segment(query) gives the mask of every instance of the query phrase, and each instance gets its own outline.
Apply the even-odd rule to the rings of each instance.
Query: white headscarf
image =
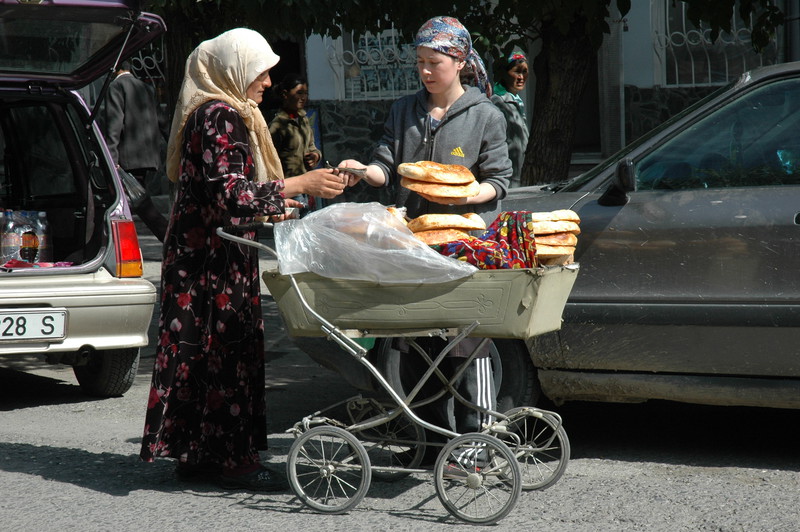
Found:
[[[265,120],[255,101],[247,98],[246,93],[248,87],[259,75],[275,66],[279,60],[264,37],[255,31],[243,27],[227,31],[212,39],[202,42],[189,56],[186,63],[185,74],[173,117],[167,152],[167,177],[175,183],[179,179],[181,151],[185,124],[193,112],[201,105],[212,100],[221,100],[238,111],[249,131],[250,143],[256,170],[255,181],[265,181],[284,178],[282,168]]]

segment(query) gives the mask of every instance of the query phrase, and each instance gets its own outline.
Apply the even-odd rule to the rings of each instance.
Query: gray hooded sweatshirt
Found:
[[[395,205],[399,207],[406,206],[409,218],[428,213],[463,213],[467,212],[492,213],[497,210],[497,201],[506,196],[512,171],[512,164],[509,158],[506,140],[506,124],[504,116],[478,88],[465,86],[466,91],[449,109],[435,130],[431,129],[431,119],[427,111],[427,90],[423,89],[416,93],[397,100],[392,106],[384,128],[384,133],[374,152],[372,164],[378,165],[385,173],[387,185],[395,187]],[[478,181],[490,183],[497,191],[496,199],[486,204],[450,206],[428,202],[415,193],[399,185],[400,178],[396,172],[397,166],[403,162],[433,161],[445,164],[459,164],[470,169]]]

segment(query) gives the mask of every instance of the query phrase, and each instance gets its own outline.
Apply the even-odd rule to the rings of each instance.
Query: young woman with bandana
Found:
[[[523,54],[517,53],[512,53],[507,58],[499,81],[494,84],[491,100],[501,111],[506,118],[507,126],[506,132],[509,155],[512,161],[513,169],[510,187],[520,187],[520,177],[529,135],[524,103],[519,94],[524,89],[528,79],[529,71],[527,58]]]
[[[393,186],[395,190],[395,206],[406,206],[410,218],[429,213],[444,213],[485,212],[495,210],[497,201],[506,195],[512,170],[506,143],[504,118],[488,97],[491,91],[483,61],[473,48],[469,32],[457,19],[450,17],[435,17],[420,27],[415,40],[418,72],[424,88],[414,94],[399,99],[392,106],[380,140],[369,166],[354,160],[345,160],[339,165],[366,169],[365,181],[374,186]],[[447,164],[458,164],[469,168],[482,186],[479,196],[455,200],[456,205],[441,204],[400,187],[396,170],[399,163],[429,160]],[[349,185],[358,181],[358,177],[350,175]],[[462,73],[466,72],[468,77],[462,85]]]
[[[284,489],[286,480],[261,465],[258,451],[266,448],[265,357],[257,254],[250,248],[220,238],[215,231],[220,226],[249,223],[261,216],[281,216],[287,206],[299,206],[288,197],[303,193],[330,198],[342,193],[345,179],[324,168],[285,179],[266,124],[258,106],[271,82],[268,71],[280,60],[263,37],[250,29],[233,29],[201,44],[189,56],[172,124],[167,156],[167,175],[176,185],[176,193],[163,250],[159,328],[154,368],[140,456],[147,462],[164,456],[178,460],[176,471],[180,479],[216,477],[224,487],[266,491]],[[254,239],[252,231],[241,236]]]
[[[340,162],[339,166],[366,169],[365,181],[374,186],[395,186],[395,206],[406,207],[408,216],[413,218],[427,213],[493,212],[497,207],[497,201],[506,195],[512,170],[505,137],[505,121],[501,113],[490,101],[491,90],[483,61],[473,48],[469,31],[454,17],[435,17],[423,24],[416,36],[417,69],[424,88],[415,94],[401,98],[393,104],[381,138],[369,166],[351,159]],[[480,193],[474,197],[458,199],[444,204],[435,198],[420,195],[400,186],[396,169],[400,163],[428,160],[446,164],[459,164],[470,169],[480,184]],[[456,383],[456,390],[470,401],[485,408],[495,409],[496,396],[489,349],[486,345]],[[450,399],[432,406],[433,413],[420,412],[434,423],[461,433],[479,431],[491,418]],[[467,337],[453,349],[440,368],[451,375],[466,356],[473,352],[480,339]],[[439,353],[445,342],[438,338],[417,339],[430,353]],[[395,344],[402,351],[408,349],[402,339],[396,339]],[[349,185],[353,185],[360,178],[349,173]],[[450,420],[447,412],[452,407],[456,419]],[[404,365],[412,358],[404,357]]]

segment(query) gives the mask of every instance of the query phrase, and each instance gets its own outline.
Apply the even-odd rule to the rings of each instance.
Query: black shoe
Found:
[[[175,474],[180,481],[206,481],[213,480],[219,476],[222,471],[222,467],[218,464],[205,463],[197,464],[193,464],[178,462],[175,468]]]
[[[262,467],[252,472],[240,475],[225,475],[224,473],[219,476],[221,486],[226,489],[244,489],[252,491],[265,492],[285,491],[289,486],[285,478],[277,472],[268,470],[262,466]]]

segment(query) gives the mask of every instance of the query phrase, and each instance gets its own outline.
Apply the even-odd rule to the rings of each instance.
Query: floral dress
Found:
[[[257,250],[222,239],[214,233],[218,226],[251,222],[255,216],[281,213],[284,209],[283,180],[260,183],[251,181],[255,171],[248,140],[248,131],[237,111],[221,101],[211,101],[199,107],[186,122],[179,183],[163,251],[158,347],[146,415],[141,457],[148,462],[157,457],[171,457],[192,465],[216,464],[231,468],[259,463],[258,450],[266,448],[264,337]],[[244,233],[243,238],[254,239],[254,233]]]

